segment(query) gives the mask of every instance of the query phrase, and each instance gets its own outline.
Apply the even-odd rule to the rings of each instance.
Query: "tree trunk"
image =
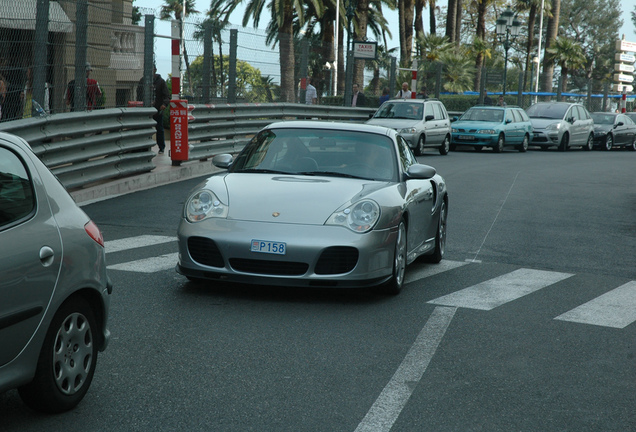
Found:
[[[413,44],[413,32],[414,10],[414,0],[399,0],[398,4],[400,35],[400,53],[401,51],[400,62],[401,66],[406,67],[410,67],[412,62],[411,56]]]
[[[356,17],[354,29],[354,40],[363,41],[367,41],[367,29],[369,4],[368,0],[358,0]],[[353,66],[353,82],[359,84],[361,91],[364,89],[364,76],[365,60],[355,60]]]
[[[295,102],[295,80],[294,73],[295,57],[293,39],[293,13],[291,0],[285,0],[283,7],[283,21],[278,32],[280,52],[281,84],[281,102]]]
[[[528,72],[531,68],[532,63],[534,40],[534,27],[536,20],[537,10],[538,6],[534,3],[532,3],[529,11],[528,20],[528,31],[527,54],[526,58],[524,75],[523,88],[524,91],[527,91]],[[532,88],[532,83],[530,83],[530,84]],[[541,29],[538,30],[541,32]]]
[[[477,8],[477,20],[476,37],[479,39],[484,40],[486,31],[485,22],[485,18],[488,4],[487,0],[478,1]],[[482,69],[484,62],[484,54],[480,52],[477,56],[475,64],[475,72],[474,88],[476,92],[480,90],[481,77]]]
[[[552,92],[552,85],[554,70],[554,56],[550,53],[548,51],[552,46],[558,35],[558,29],[560,9],[560,0],[552,0],[552,16],[549,17],[547,25],[546,38],[544,50],[543,65],[543,72],[541,82],[541,89],[545,92]]]
[[[420,39],[424,35],[423,14],[423,10],[426,5],[427,0],[415,0],[414,11],[415,9],[414,27],[416,40]]]
[[[436,6],[436,1],[434,0],[429,0],[429,33],[432,34],[436,34],[436,20],[435,16]]]
[[[462,9],[462,0],[456,0],[456,9],[455,32],[455,43],[457,47],[459,47],[461,39],[461,31]]]
[[[457,0],[448,0],[448,6],[446,24],[446,31],[445,35],[451,43],[455,42],[456,29],[457,7]]]

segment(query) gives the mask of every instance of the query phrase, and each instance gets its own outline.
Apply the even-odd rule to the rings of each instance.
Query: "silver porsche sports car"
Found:
[[[210,177],[192,190],[185,204],[178,231],[179,249],[178,272],[195,281],[220,281],[306,287],[379,287],[387,293],[397,294],[402,289],[406,265],[420,257],[434,263],[440,262],[445,252],[448,195],[445,182],[432,167],[418,164],[405,139],[391,129],[379,126],[313,121],[289,121],[272,124],[260,131],[235,158],[228,154],[215,155],[213,162],[219,168],[228,169]]]

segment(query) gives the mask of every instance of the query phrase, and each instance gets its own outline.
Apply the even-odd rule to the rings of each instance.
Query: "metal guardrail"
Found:
[[[155,123],[151,116],[156,112],[154,108],[115,108],[109,109],[58,114],[42,117],[37,117],[0,123],[0,131],[12,133],[25,139],[31,146],[34,152],[69,190],[80,188],[97,182],[120,178],[151,171],[155,168],[153,161],[155,154],[151,149],[154,145]],[[240,151],[253,135],[266,125],[279,120],[313,119],[361,122],[367,120],[374,109],[273,103],[269,104],[241,104],[195,105],[194,114],[195,120],[190,123],[188,129],[190,150],[189,160],[206,159],[220,153],[234,153]]]

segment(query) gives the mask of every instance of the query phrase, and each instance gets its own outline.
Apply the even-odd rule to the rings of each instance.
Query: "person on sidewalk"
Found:
[[[153,115],[153,118],[156,122],[156,141],[159,148],[159,154],[163,154],[166,146],[165,141],[165,132],[163,124],[163,113],[170,101],[170,95],[165,80],[157,72],[156,65],[153,69],[154,76],[153,80],[154,94],[154,101],[153,105],[156,110],[157,108],[157,113]]]
[[[313,105],[317,104],[317,92],[316,88],[312,85],[312,78],[308,76],[307,81],[305,97],[305,103],[309,105]]]

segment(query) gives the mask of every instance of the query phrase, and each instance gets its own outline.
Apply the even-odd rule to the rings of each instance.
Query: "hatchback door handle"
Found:
[[[48,246],[44,246],[40,249],[39,256],[40,260],[43,266],[46,267],[50,266],[53,263],[54,259],[54,253],[53,249]]]

